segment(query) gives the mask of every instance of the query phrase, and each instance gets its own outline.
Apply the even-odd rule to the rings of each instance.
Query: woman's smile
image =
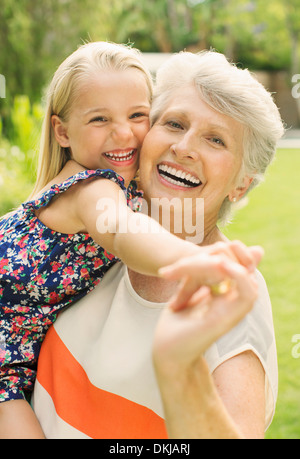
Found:
[[[169,186],[176,189],[189,188],[194,188],[198,187],[202,185],[202,181],[191,171],[184,168],[180,165],[173,162],[164,161],[158,164],[157,169],[158,174],[161,181],[165,186]]]

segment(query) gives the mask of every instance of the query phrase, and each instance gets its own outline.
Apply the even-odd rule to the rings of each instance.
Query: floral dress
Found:
[[[56,319],[58,312],[83,297],[97,285],[105,273],[117,260],[115,256],[107,252],[101,247],[87,234],[65,234],[52,230],[44,225],[35,215],[35,210],[47,205],[54,196],[65,191],[80,181],[96,177],[110,179],[117,183],[125,193],[128,205],[134,210],[139,210],[141,194],[136,187],[136,183],[132,182],[126,190],[123,178],[111,170],[96,169],[83,171],[71,177],[61,184],[53,186],[38,199],[26,202],[12,214],[0,221],[0,402],[13,399],[24,399],[32,391],[36,373],[36,365],[41,345],[47,330]]]

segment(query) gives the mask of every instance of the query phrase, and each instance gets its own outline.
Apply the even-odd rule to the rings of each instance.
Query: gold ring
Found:
[[[210,287],[211,289],[211,293],[215,296],[219,296],[228,293],[231,287],[231,281],[228,279],[219,283],[211,285]]]

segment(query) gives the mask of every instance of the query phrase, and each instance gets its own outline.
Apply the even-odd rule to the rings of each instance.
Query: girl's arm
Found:
[[[202,250],[196,245],[178,238],[167,231],[154,220],[139,212],[133,212],[128,206],[123,192],[118,185],[109,180],[101,179],[83,185],[78,193],[77,202],[78,215],[87,231],[95,241],[109,252],[121,259],[128,267],[141,273],[152,276],[158,276],[158,269],[174,262],[180,257],[197,253]]]
[[[77,190],[75,201],[77,218],[83,227],[99,245],[122,260],[127,266],[136,271],[149,276],[158,276],[160,268],[172,264],[180,258],[202,253],[205,260],[209,255],[206,248],[200,247],[190,242],[183,240],[167,231],[153,219],[139,212],[135,213],[127,205],[124,194],[115,183],[104,179],[83,183]],[[211,270],[207,272],[203,271],[202,283],[213,282],[219,282],[225,278],[222,268],[222,259],[215,257],[215,264]],[[224,250],[225,242],[218,253],[225,253],[235,259],[229,249]],[[247,261],[253,262],[252,258],[248,256]]]
[[[11,400],[0,404],[0,439],[44,439],[45,437],[38,420],[28,402],[24,400]]]

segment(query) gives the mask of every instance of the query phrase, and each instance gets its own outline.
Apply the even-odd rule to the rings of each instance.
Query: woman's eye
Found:
[[[224,144],[223,140],[218,137],[211,137],[209,140],[216,145],[225,147],[225,142]]]
[[[177,129],[183,129],[183,126],[179,123],[175,121],[168,121],[167,124],[169,126],[172,128]]]

